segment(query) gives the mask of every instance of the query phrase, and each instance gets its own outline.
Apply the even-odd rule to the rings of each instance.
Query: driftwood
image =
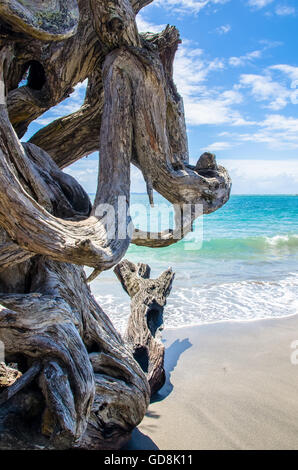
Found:
[[[164,379],[163,363],[164,349],[160,340],[162,312],[172,284],[173,274],[169,270],[156,280],[149,279],[149,267],[122,262],[115,271],[131,298],[132,313],[125,339],[121,337],[90,293],[83,266],[95,268],[91,278],[115,266],[123,258],[130,243],[152,247],[167,246],[178,241],[192,230],[193,222],[199,215],[217,210],[229,199],[231,183],[227,170],[216,164],[215,155],[203,154],[195,166],[189,165],[187,138],[182,100],[173,81],[173,61],[180,41],[178,29],[169,26],[159,34],[138,34],[135,18],[137,13],[153,0],[50,0],[0,0],[0,341],[4,343],[6,363],[18,364],[15,379],[7,382],[0,394],[0,448],[33,449],[47,448],[116,449],[123,445],[145,414],[151,395],[162,386]],[[134,230],[129,214],[130,198],[130,163],[142,170],[151,204],[155,189],[175,206],[176,228],[157,234]],[[39,131],[26,144],[20,141],[31,122],[70,95],[76,85],[88,79],[85,102],[79,111],[52,122]],[[80,185],[61,170],[94,151],[100,151],[100,165],[96,197],[93,205]],[[116,214],[114,224],[105,216],[108,207]]]
[[[17,369],[7,366],[5,363],[1,362],[0,365],[0,393],[1,393],[1,389],[9,387],[11,388],[11,386],[23,375]],[[0,396],[0,403],[1,401],[1,395]]]
[[[39,362],[42,371],[39,377],[39,383],[45,402],[42,428],[51,439],[47,445],[66,448],[73,446],[84,448],[117,448],[128,439],[132,430],[142,418],[147,408],[149,397],[149,388],[144,374],[123,343],[122,339],[106,316],[92,297],[82,268],[53,261],[41,257],[35,259],[30,271],[32,276],[32,283],[28,294],[4,294],[0,296],[0,338],[5,344],[7,359],[26,358],[25,368],[30,368],[30,363]],[[23,448],[23,442],[14,441],[15,448]],[[3,437],[0,441],[0,449],[5,441]]]
[[[62,40],[73,35],[77,27],[79,16],[78,6],[76,0],[71,0],[43,2],[32,0],[1,0],[0,7],[1,18],[13,26],[16,31],[20,31],[29,34],[34,37],[44,40]]]
[[[17,393],[21,390],[34,379],[41,370],[41,366],[37,363],[32,365],[29,370],[26,371],[23,375],[18,371],[14,370],[14,378],[12,373],[6,366],[6,373],[7,373],[6,377],[10,379],[10,383],[7,383],[4,391],[0,395],[0,406],[4,404],[9,400]]]
[[[124,289],[131,298],[131,315],[128,322],[127,330],[125,334],[125,340],[132,352],[133,356],[140,365],[147,376],[151,391],[152,396],[165,384],[164,357],[165,348],[161,340],[161,333],[163,329],[163,312],[167,297],[170,293],[172,286],[174,275],[171,269],[166,270],[158,279],[150,279],[150,266],[140,263],[136,265],[126,260],[124,260],[115,267],[114,271],[121,283]]]

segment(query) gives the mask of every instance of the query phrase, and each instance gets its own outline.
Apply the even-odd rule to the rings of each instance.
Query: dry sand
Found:
[[[156,401],[150,405],[147,415],[134,434],[126,449],[192,450],[197,449],[298,449],[298,366],[291,364],[292,342],[298,339],[298,316],[281,319],[247,322],[231,322],[165,331],[167,382],[157,397]]]

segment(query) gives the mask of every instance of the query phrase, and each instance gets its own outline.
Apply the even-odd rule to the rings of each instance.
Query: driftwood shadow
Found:
[[[157,393],[152,397],[151,402],[152,403],[161,401],[168,397],[172,391],[174,387],[170,380],[171,374],[177,366],[180,356],[188,349],[192,347],[192,344],[187,337],[183,340],[176,339],[166,350],[165,355],[164,365],[166,373],[166,380],[165,384],[158,393]],[[158,446],[154,442],[150,437],[144,434],[137,428],[133,431],[131,440],[120,450],[159,450]],[[158,421],[159,414],[149,409],[145,416]],[[147,425],[148,431],[149,429],[157,426],[153,425]]]
[[[120,450],[159,450],[159,448],[150,437],[144,434],[137,428],[132,432],[132,436],[131,440]]]
[[[166,374],[166,381],[164,385],[156,394],[151,397],[151,403],[162,401],[170,395],[174,387],[171,381],[171,374],[177,366],[180,356],[188,349],[192,347],[192,344],[187,337],[183,340],[177,339],[166,349],[165,354],[164,366]]]

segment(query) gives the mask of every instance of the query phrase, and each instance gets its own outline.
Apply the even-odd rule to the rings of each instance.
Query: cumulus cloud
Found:
[[[257,50],[252,51],[237,57],[238,56],[233,56],[228,59],[228,64],[233,67],[242,67],[250,65],[252,65],[255,60],[260,59],[263,57],[264,53],[268,50],[282,45],[282,43],[278,41],[274,41],[263,40],[259,41],[262,46],[262,48]]]
[[[179,91],[185,98],[191,96],[201,93],[205,89],[202,85],[211,69],[214,70],[223,68],[223,64],[217,59],[209,61],[204,58],[204,53],[202,49],[195,47],[191,47],[191,43],[184,41],[182,46],[179,47],[174,64],[174,79],[178,87]]]
[[[191,99],[188,96],[185,100],[186,121],[190,125],[194,125],[194,126],[207,124],[216,125],[220,125],[224,124],[236,126],[248,125],[252,124],[241,116],[240,112],[234,109],[234,105],[242,99],[241,95],[236,92],[230,91],[222,94],[214,91],[201,98],[198,97]]]
[[[231,67],[244,67],[261,57],[264,51],[277,45],[270,43],[264,43],[262,49],[253,51],[238,57],[208,59],[204,51],[200,48],[195,47],[190,41],[184,41],[177,53],[174,65],[174,78],[180,92],[184,99],[187,124],[200,125],[204,124],[219,125],[224,124],[241,126],[246,125],[253,125],[253,121],[244,117],[235,107],[243,102],[242,90],[250,89],[255,99],[259,101],[265,101],[271,99],[271,103],[265,103],[271,108],[277,110],[285,106],[290,93],[273,82],[269,88],[270,78],[254,75],[243,75],[239,83],[234,84],[231,89],[213,88],[205,84],[210,74],[219,73]]]
[[[235,87],[242,91],[246,88],[257,102],[264,102],[264,107],[276,111],[280,110],[291,104],[298,104],[298,67],[286,64],[277,64],[268,67],[259,74],[241,74],[239,81],[239,85]]]
[[[235,86],[230,89],[212,88],[206,84],[209,74],[225,70],[228,66],[228,61],[221,58],[214,58],[209,61],[202,49],[194,47],[192,43],[185,41],[178,51],[174,65],[174,79],[180,93],[183,97],[185,106],[186,120],[189,125],[200,125],[204,124],[217,125],[226,124],[235,126],[248,125],[252,125],[251,121],[242,116],[235,106],[240,104],[243,100],[242,94]]]
[[[160,24],[160,25],[152,23],[153,22],[148,21],[142,13],[139,13],[136,18],[137,25],[140,32],[148,32],[157,33],[162,31],[166,26],[166,24]]]
[[[286,64],[277,64],[270,67],[269,68],[270,70],[275,71],[279,71],[286,75],[292,80],[298,80],[298,67]]]
[[[281,16],[286,16],[293,15],[297,12],[296,11],[295,7],[287,5],[277,5],[269,14],[271,15],[275,13],[276,15]],[[248,0],[247,3],[249,7],[254,10],[260,10],[270,5],[275,1],[273,0]]]
[[[252,95],[256,101],[262,101],[267,102],[267,107],[275,110],[279,110],[285,107],[288,103],[291,97],[291,90],[282,84],[278,82],[273,80],[270,75],[246,74],[242,74],[240,78],[240,87],[246,87],[250,89]]]
[[[253,131],[242,133],[225,132],[220,134],[234,143],[254,143],[264,144],[274,151],[281,151],[285,152],[298,149],[298,119],[294,117],[289,117],[279,114],[268,114],[263,121],[255,122],[255,127]]]

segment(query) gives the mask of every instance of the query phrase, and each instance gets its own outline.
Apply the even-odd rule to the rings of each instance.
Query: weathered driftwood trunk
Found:
[[[147,377],[150,387],[152,396],[165,384],[164,357],[165,348],[161,340],[161,335],[163,328],[163,311],[166,304],[166,300],[171,291],[174,275],[171,269],[166,270],[158,279],[150,279],[150,267],[140,262],[137,266],[125,259],[115,267],[114,270],[124,289],[131,298],[131,313],[125,335],[125,340],[132,352],[133,356],[140,365]]]
[[[17,364],[18,372],[1,365],[4,390],[0,391],[0,448],[60,448],[117,449],[128,440],[131,432],[144,416],[151,396],[163,383],[163,347],[159,340],[162,312],[174,276],[169,270],[156,280],[149,280],[149,269],[145,264],[136,268],[126,262],[117,267],[117,274],[132,300],[132,313],[125,342],[92,296],[82,266],[94,267],[93,277],[117,264],[125,254],[130,242],[151,247],[166,246],[176,242],[192,229],[198,203],[206,214],[220,208],[229,198],[231,181],[225,169],[217,165],[213,154],[204,154],[195,166],[189,165],[183,103],[173,81],[173,60],[180,40],[178,31],[172,26],[157,34],[139,35],[135,20],[136,13],[153,0],[72,0],[41,2],[37,0],[0,0],[0,340],[5,345],[6,363]],[[146,181],[149,199],[153,203],[153,188],[175,205],[177,228],[156,235],[133,230],[129,215],[130,163],[140,168]],[[19,142],[32,121],[70,95],[76,85],[87,78],[88,82],[85,102],[79,111],[55,121],[39,131],[26,143]],[[100,167],[97,192],[94,204],[76,181],[61,170],[82,157],[100,150]],[[107,206],[117,213],[114,235],[105,215]],[[180,209],[186,204],[192,207],[180,231]],[[19,86],[26,74],[27,84]]]

